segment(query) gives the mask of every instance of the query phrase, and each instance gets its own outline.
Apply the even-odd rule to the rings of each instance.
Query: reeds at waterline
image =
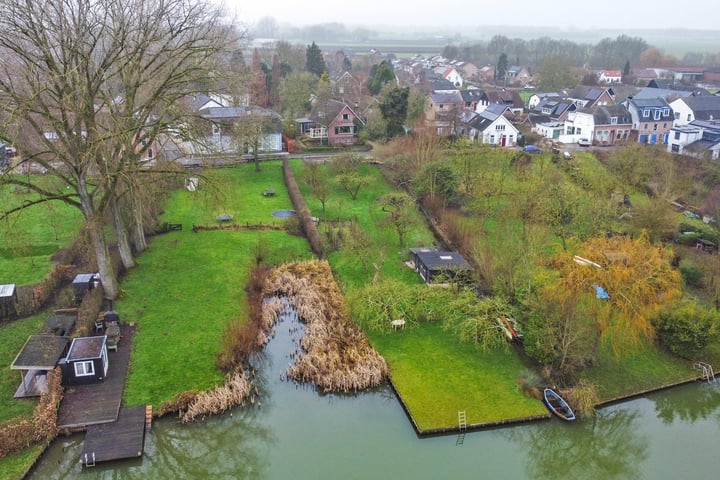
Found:
[[[248,399],[253,399],[252,393],[255,389],[253,382],[244,372],[237,371],[227,375],[225,383],[212,390],[198,393],[194,397],[185,407],[180,409],[179,419],[183,423],[188,423],[204,417],[207,415],[222,413],[236,406],[244,406]]]
[[[326,392],[350,392],[377,386],[387,378],[388,370],[386,362],[372,347],[362,331],[349,317],[343,297],[335,281],[327,261],[311,261],[281,265],[273,270],[266,280],[264,292],[267,297],[286,297],[297,311],[299,317],[306,325],[305,334],[301,341],[302,354],[288,370],[287,376],[299,382],[313,383]],[[276,318],[280,307],[276,303],[266,302],[264,306],[263,319]]]

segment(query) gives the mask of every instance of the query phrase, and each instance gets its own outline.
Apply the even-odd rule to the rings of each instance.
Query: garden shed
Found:
[[[83,274],[78,274],[72,282],[73,290],[75,297],[76,301],[80,301],[87,292],[93,289],[96,285],[97,278],[96,274],[90,273],[85,273]]]
[[[107,374],[109,366],[107,348],[107,336],[82,337],[74,338],[65,358],[61,359],[59,363],[63,371],[63,383],[65,386],[80,385],[102,382]]]
[[[433,283],[440,277],[446,280],[466,280],[470,278],[473,272],[471,265],[458,252],[446,251],[440,251],[434,248],[428,248],[422,247],[410,249],[414,267],[426,283]]]
[[[67,351],[67,347],[70,341],[68,337],[52,335],[34,335],[29,337],[25,344],[11,365],[11,370],[21,370],[21,383],[14,396],[16,398],[38,396],[47,391],[47,373],[55,368],[59,361]]]
[[[6,284],[4,285],[0,285],[0,319],[14,317],[17,313],[17,290],[15,284]]]

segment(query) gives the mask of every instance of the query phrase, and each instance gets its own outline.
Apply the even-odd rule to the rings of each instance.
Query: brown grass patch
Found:
[[[362,331],[350,320],[343,297],[335,281],[327,261],[312,261],[282,265],[271,272],[267,280],[264,292],[267,297],[287,297],[306,326],[306,332],[301,342],[302,354],[288,371],[288,377],[300,382],[312,382],[327,392],[350,392],[377,386],[387,378],[388,368],[386,362],[372,347]],[[272,302],[265,302],[263,318],[274,323],[282,306]]]

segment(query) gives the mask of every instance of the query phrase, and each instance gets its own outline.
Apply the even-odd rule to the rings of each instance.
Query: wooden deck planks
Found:
[[[116,422],[92,426],[88,428],[85,438],[83,450],[80,460],[80,464],[92,466],[93,462],[101,462],[138,457],[142,456],[144,445],[146,418],[146,406],[122,408]]]
[[[58,429],[76,431],[85,429],[89,426],[116,421],[118,417],[128,366],[134,328],[125,325],[121,325],[121,340],[118,345],[118,350],[108,353],[109,365],[108,373],[103,382],[95,384],[81,385],[66,389],[58,416]]]

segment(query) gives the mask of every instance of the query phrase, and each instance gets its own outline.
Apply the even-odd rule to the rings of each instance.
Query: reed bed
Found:
[[[227,375],[225,383],[211,390],[195,394],[190,400],[185,407],[180,409],[179,418],[182,423],[188,423],[198,419],[202,419],[207,415],[212,415],[222,413],[236,406],[245,406],[247,400],[254,404],[255,399],[253,392],[257,393],[255,385],[245,372],[241,371],[237,371]]]
[[[333,277],[328,261],[318,261],[285,264],[273,270],[266,280],[264,292],[267,297],[286,297],[297,311],[299,317],[306,325],[306,332],[300,343],[302,352],[287,372],[287,377],[299,382],[313,383],[326,392],[350,392],[375,387],[387,379],[388,369],[386,362],[372,347],[364,334],[355,323],[351,321],[342,295]],[[263,318],[273,323],[282,308],[281,303],[265,302]]]

